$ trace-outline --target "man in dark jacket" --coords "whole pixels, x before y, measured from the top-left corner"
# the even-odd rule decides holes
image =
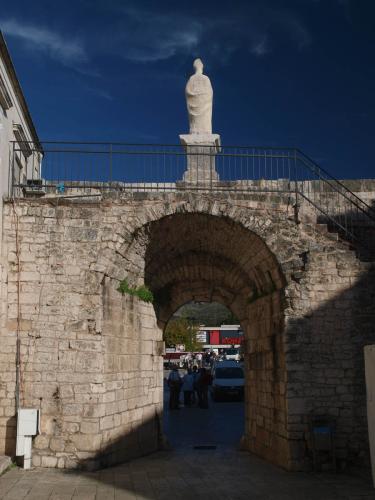
[[[174,366],[168,377],[168,384],[170,391],[169,408],[172,410],[179,409],[179,397],[181,385],[181,379],[178,370],[176,366]]]
[[[203,409],[208,409],[208,388],[212,383],[212,378],[209,372],[205,368],[201,368],[199,377],[197,381],[197,388],[199,404],[199,407]]]

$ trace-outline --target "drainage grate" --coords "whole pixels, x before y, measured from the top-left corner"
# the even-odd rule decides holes
[[[197,445],[193,446],[193,449],[204,450],[212,450],[217,448],[217,446],[215,445]]]

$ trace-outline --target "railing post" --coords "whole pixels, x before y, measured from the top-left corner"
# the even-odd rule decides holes
[[[109,181],[111,184],[112,180],[112,174],[113,174],[112,170],[113,166],[112,167],[113,155],[113,147],[112,143],[110,143],[109,148]]]
[[[295,185],[295,198],[294,213],[295,223],[298,224],[300,223],[299,216],[299,195],[298,197],[299,191],[298,185],[297,164],[297,152],[295,148],[294,150],[294,165]]]

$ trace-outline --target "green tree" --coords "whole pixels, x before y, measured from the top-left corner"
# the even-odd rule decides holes
[[[191,322],[185,318],[178,318],[170,320],[164,332],[164,340],[167,347],[173,347],[177,344],[185,344],[185,351],[198,351],[202,349],[202,345],[197,339],[197,334],[199,330],[198,326]]]

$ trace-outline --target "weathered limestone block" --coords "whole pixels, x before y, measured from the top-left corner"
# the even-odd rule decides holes
[[[64,451],[65,445],[65,440],[62,438],[52,438],[49,445],[51,450],[55,452],[59,452]]]
[[[102,443],[102,436],[99,434],[82,434],[78,433],[71,436],[70,438],[77,450],[82,451],[99,451]]]
[[[50,439],[48,436],[41,434],[37,436],[36,437],[33,444],[36,449],[47,449],[49,446]]]
[[[53,468],[57,466],[58,459],[56,458],[58,457],[52,456],[47,455],[45,456],[41,456],[41,461],[40,465],[43,467]],[[38,462],[34,461],[36,459],[33,459],[33,464],[37,463]]]

